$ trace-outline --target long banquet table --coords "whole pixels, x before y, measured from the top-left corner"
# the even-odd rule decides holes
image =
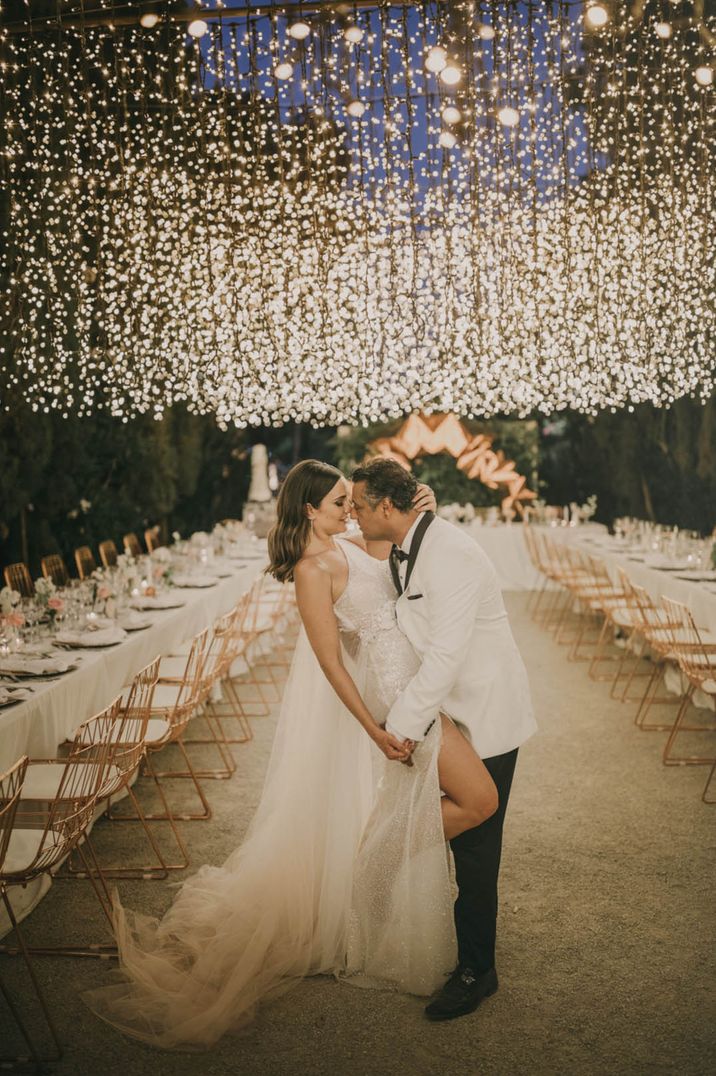
[[[647,554],[624,548],[618,540],[605,534],[580,533],[580,528],[562,530],[555,528],[553,534],[559,540],[566,540],[583,551],[599,558],[605,563],[613,579],[618,580],[618,568],[622,568],[633,582],[645,588],[657,605],[662,596],[681,602],[689,607],[698,626],[716,634],[716,573],[706,573],[710,578],[697,580],[683,577],[701,573],[684,567],[680,569],[662,568],[651,565]]]
[[[234,572],[209,589],[177,588],[176,595],[184,604],[178,608],[143,614],[153,622],[146,629],[130,633],[123,642],[110,648],[72,652],[79,667],[50,682],[31,681],[32,693],[30,699],[0,711],[0,773],[25,754],[32,758],[56,757],[58,747],[81,723],[111,703],[139,670],[159,655],[167,654],[208,626],[233,607],[260,574],[265,564],[265,554],[258,550],[242,560],[236,559]],[[33,909],[50,887],[50,880],[45,874],[24,888],[14,887],[10,892],[15,915],[21,920]],[[0,938],[9,928],[9,920],[0,908]]]
[[[167,654],[230,610],[258,576],[265,562],[262,554],[249,560],[237,561],[235,573],[210,588],[176,590],[177,599],[185,604],[178,608],[142,614],[153,622],[146,629],[129,633],[122,643],[106,649],[72,651],[72,657],[79,667],[50,682],[32,681],[32,695],[26,701],[0,711],[0,769],[5,769],[25,753],[32,758],[54,757],[58,746],[85,720],[111,703],[138,671],[160,654]]]

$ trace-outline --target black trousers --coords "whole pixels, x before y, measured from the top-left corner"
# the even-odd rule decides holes
[[[496,922],[498,906],[498,878],[501,854],[503,827],[518,751],[518,749],[483,760],[497,787],[499,805],[496,813],[479,826],[464,832],[450,841],[454,857],[459,894],[454,907],[459,963],[481,973],[488,971],[495,963]]]

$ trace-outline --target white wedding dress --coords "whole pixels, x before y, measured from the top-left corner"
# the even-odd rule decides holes
[[[128,1034],[163,1049],[204,1049],[251,1019],[256,1003],[277,996],[300,978],[314,974],[334,974],[352,983],[428,995],[455,965],[456,951],[447,847],[443,838],[437,766],[441,730],[438,722],[415,751],[413,768],[385,760],[334,693],[301,629],[286,687],[262,797],[243,844],[219,867],[205,866],[184,883],[161,921],[129,912],[115,900],[115,923],[122,981],[82,995],[96,1014]],[[346,588],[335,604],[346,664],[374,717],[382,721],[395,697],[416,670],[417,658],[395,619],[395,594],[387,562],[376,561],[351,541],[341,540],[350,571]]]

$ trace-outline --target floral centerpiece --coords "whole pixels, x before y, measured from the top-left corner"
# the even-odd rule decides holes
[[[49,615],[53,622],[56,616],[64,612],[65,605],[64,599],[57,594],[57,589],[53,581],[49,578],[41,577],[35,580],[35,590],[38,603]]]
[[[575,523],[586,522],[592,518],[595,514],[597,509],[597,494],[592,494],[582,505],[578,505],[575,501],[570,503],[570,510],[571,522]]]
[[[473,504],[469,503],[461,504],[455,502],[438,507],[437,515],[451,522],[458,523],[470,522],[475,519],[475,508]]]
[[[106,569],[98,568],[92,574],[93,587],[92,598],[92,606],[96,609],[99,605],[106,616],[112,616],[114,611],[114,601],[116,597],[116,586],[113,579]]]
[[[25,620],[23,613],[17,607],[21,601],[21,597],[20,593],[5,585],[0,591],[0,622],[9,627],[18,628],[23,627]]]
[[[152,552],[150,556],[151,562],[151,572],[152,578],[155,583],[163,582],[168,585],[171,585],[174,568],[173,558],[170,549],[165,546],[160,546]]]

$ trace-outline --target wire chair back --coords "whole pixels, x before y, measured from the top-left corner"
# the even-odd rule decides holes
[[[162,538],[160,525],[156,525],[145,530],[144,534],[145,542],[149,554],[164,544]]]
[[[129,532],[123,536],[123,545],[125,552],[134,558],[139,558],[144,554],[137,536],[134,532]]]
[[[24,598],[30,598],[35,596],[35,587],[26,564],[22,561],[6,566],[3,573],[6,585],[17,592]]]
[[[6,857],[25,778],[28,761],[27,756],[23,756],[7,771],[0,776],[0,875]]]
[[[74,554],[78,575],[81,580],[85,580],[91,577],[97,566],[94,556],[90,547],[85,545],[76,549]]]
[[[704,681],[716,679],[716,662],[709,659],[709,653],[713,653],[715,648],[704,641],[696,624],[691,611],[686,605],[673,599],[662,596],[662,603],[669,622],[676,628],[671,633],[671,644],[675,655],[684,673],[693,681],[700,683]]]
[[[69,575],[62,556],[58,554],[51,554],[42,558],[41,565],[43,576],[50,579],[58,587],[65,587],[69,582]]]
[[[112,538],[99,543],[99,552],[101,561],[104,568],[110,568],[116,566],[118,558],[118,553],[116,545]]]

